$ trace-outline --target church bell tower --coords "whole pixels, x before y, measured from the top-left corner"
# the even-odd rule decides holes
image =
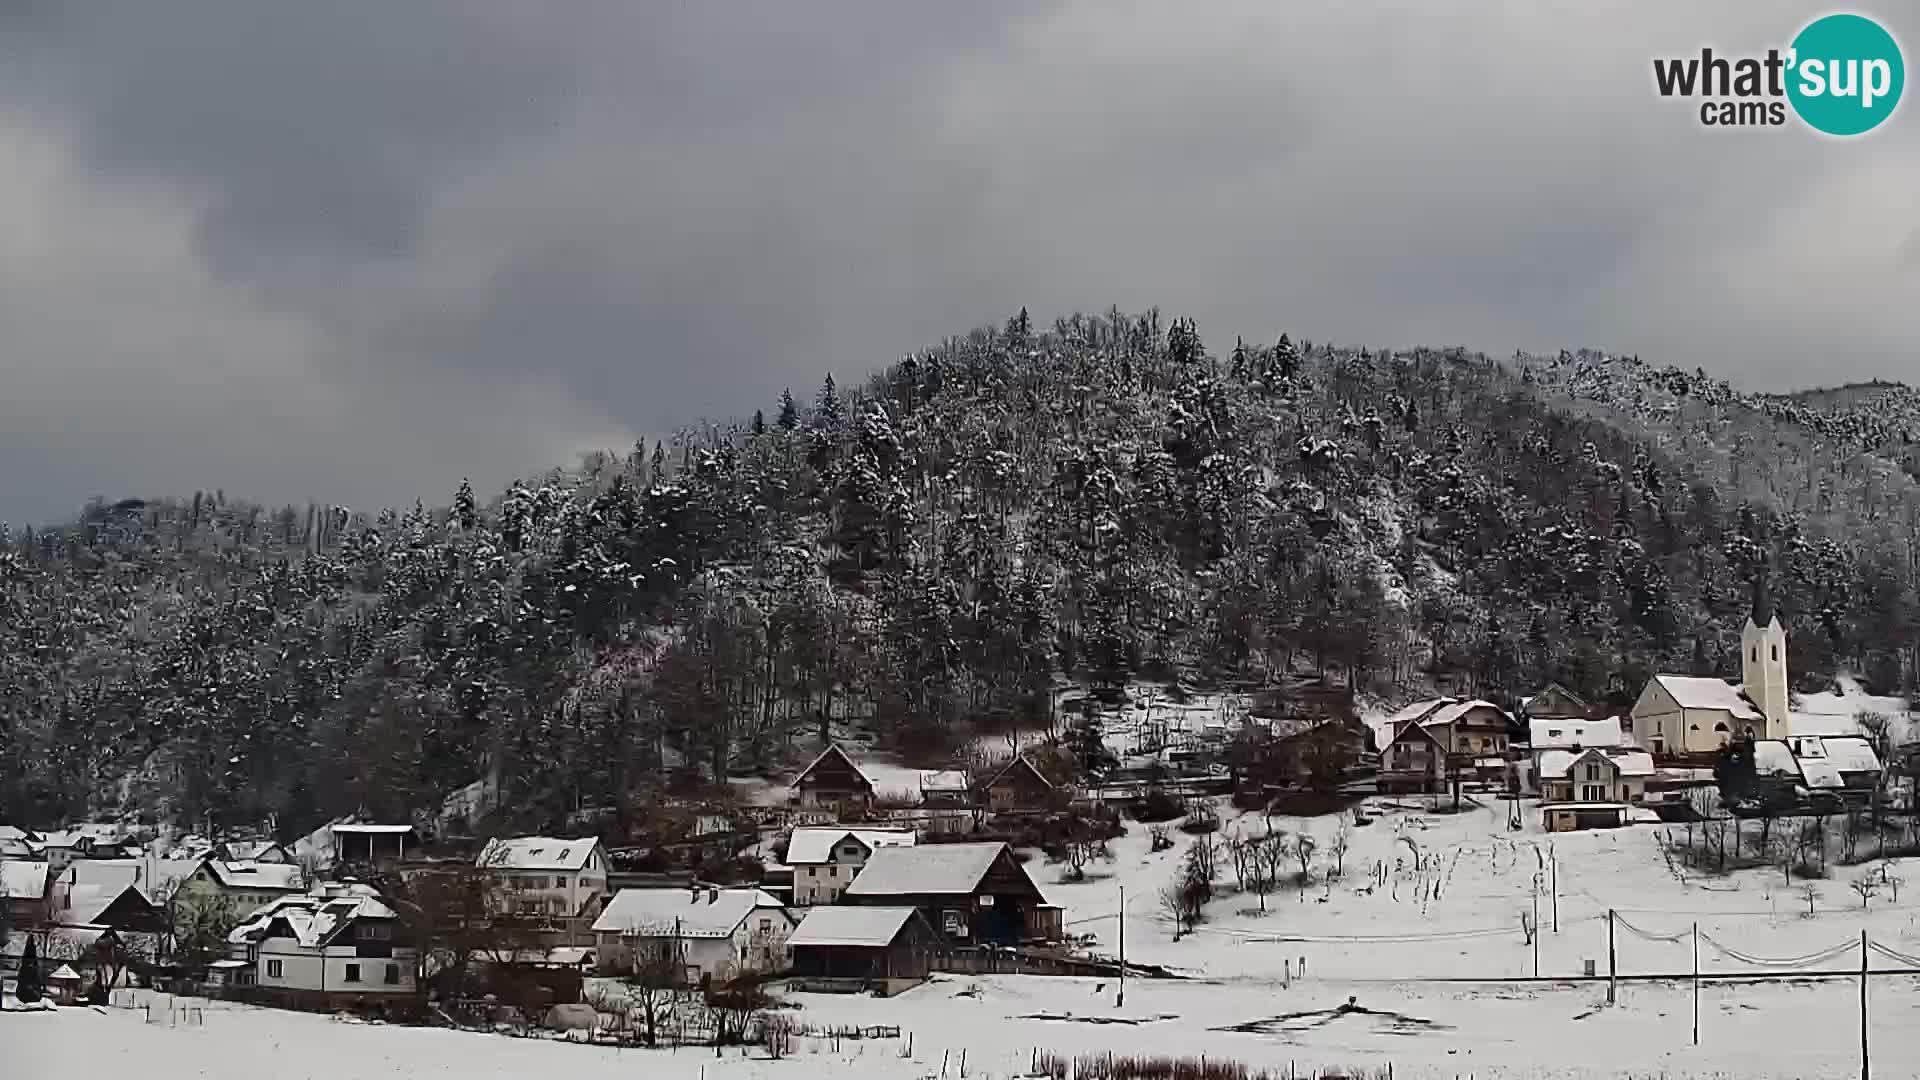
[[[1755,737],[1780,740],[1788,735],[1788,702],[1787,635],[1771,603],[1764,571],[1755,581],[1752,611],[1742,633],[1742,690],[1765,717],[1764,728],[1756,726]]]

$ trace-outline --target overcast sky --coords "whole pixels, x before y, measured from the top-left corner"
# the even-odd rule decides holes
[[[1920,374],[1920,116],[1910,100],[1883,130],[1856,141],[1824,140],[1802,129],[1704,130],[1692,106],[1654,97],[1651,57],[1781,45],[1821,6],[1804,3],[1340,3],[1204,0],[1083,2],[339,0],[8,0],[0,20],[0,518],[44,521],[95,495],[183,494],[210,487],[269,502],[444,503],[464,475],[482,489],[697,419],[751,414],[790,384],[804,399],[830,369],[849,382],[901,354],[1028,306],[1037,318],[1114,306],[1194,315],[1214,350],[1279,333],[1368,344],[1461,343],[1497,354],[1586,344],[1707,369],[1759,389]],[[1882,2],[1913,63],[1920,14]]]

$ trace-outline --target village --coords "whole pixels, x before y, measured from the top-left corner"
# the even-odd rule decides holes
[[[799,1039],[870,1029],[898,1034],[958,980],[1058,1002],[1130,1023],[1127,1003],[1178,998],[1197,983],[1334,998],[1413,993],[1437,979],[1604,981],[1612,1004],[1617,979],[1684,977],[1687,914],[1697,992],[1704,938],[1709,977],[1825,972],[1918,951],[1900,895],[1900,857],[1917,849],[1904,703],[1859,693],[1792,694],[1782,623],[1758,605],[1744,626],[1739,679],[1655,675],[1628,711],[1613,713],[1553,684],[1518,697],[1511,712],[1490,700],[1440,697],[1374,710],[1328,684],[1232,696],[1150,686],[1074,702],[1080,718],[1062,734],[941,768],[909,768],[854,740],[828,742],[781,783],[744,784],[730,802],[659,806],[649,844],[601,834],[481,837],[471,825],[490,809],[484,789],[455,793],[436,822],[341,820],[295,839],[199,837],[137,824],[94,822],[42,833],[0,824],[1,972],[8,1009],[192,1001],[632,1046],[734,1045],[778,1059]],[[1855,955],[1824,947],[1838,919],[1861,935]],[[1247,1004],[1257,1032],[1272,1006]]]

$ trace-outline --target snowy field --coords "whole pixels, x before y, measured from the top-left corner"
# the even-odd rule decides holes
[[[1229,1058],[1276,1070],[1325,1066],[1393,1067],[1396,1077],[1849,1077],[1858,1075],[1857,987],[1851,981],[1704,987],[1700,1004],[1700,1046],[1692,1046],[1693,1002],[1689,986],[1626,984],[1616,1007],[1604,1007],[1603,987],[1400,986],[1210,982],[1130,982],[1124,1009],[1113,1007],[1113,985],[1078,979],[944,977],[891,1000],[796,995],[794,1017],[805,1024],[900,1025],[902,1037],[839,1043],[803,1037],[782,1061],[697,1048],[668,1051],[623,1050],[460,1032],[345,1023],[320,1016],[214,1004],[197,1027],[147,1023],[140,1011],[75,1008],[46,1014],[0,1014],[0,1058],[13,1076],[140,1077],[144,1080],[257,1080],[262,1077],[370,1080],[423,1077],[530,1077],[562,1073],[573,1080],[640,1076],[702,1078],[838,1077],[915,1079],[960,1075],[962,1051],[968,1077],[1007,1078],[1026,1073],[1035,1046],[1058,1053],[1173,1054]],[[1876,979],[1869,1006],[1878,1076],[1907,1076],[1920,1056],[1919,994],[1911,979]],[[1350,993],[1371,1013],[1311,1015],[1343,1002]]]

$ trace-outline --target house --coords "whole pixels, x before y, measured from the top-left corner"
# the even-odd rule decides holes
[[[0,861],[0,905],[4,905],[5,924],[13,928],[37,927],[46,923],[48,914],[47,898],[49,863],[37,861],[7,859]]]
[[[1510,718],[1506,711],[1489,701],[1478,699],[1466,701],[1443,699],[1443,704],[1419,721],[1422,727],[1431,732],[1449,754],[1463,757],[1504,759],[1509,743]]]
[[[1824,756],[1840,777],[1845,791],[1867,797],[1879,786],[1886,769],[1870,740],[1856,736],[1826,736],[1819,739]]]
[[[327,828],[331,836],[333,865],[380,865],[404,859],[409,848],[417,850],[423,846],[417,830],[410,824],[337,823]]]
[[[870,807],[875,794],[875,787],[872,781],[837,743],[832,743],[800,773],[791,786],[793,800],[803,806],[834,809],[844,811],[857,808],[863,810]]]
[[[108,928],[119,932],[123,938],[129,935],[165,935],[168,931],[167,915],[139,888],[131,884],[118,887],[86,887],[68,890],[62,897],[62,905],[49,913],[49,921],[59,926]]]
[[[983,785],[984,802],[996,812],[1047,809],[1059,801],[1061,791],[1023,754],[1015,757]]]
[[[305,884],[300,867],[287,863],[230,862],[217,859],[209,859],[201,862],[180,884],[176,894],[183,897],[195,891],[221,897],[232,905],[236,915],[247,915],[286,895],[303,891]]]
[[[1058,909],[1051,907],[1006,843],[972,842],[877,848],[844,894],[845,903],[863,906],[915,907],[946,940],[968,944],[1007,944],[1033,937],[1058,937]]]
[[[1528,757],[1509,764],[1510,790],[1532,794],[1539,791],[1542,757],[1550,753],[1575,752],[1592,748],[1614,749],[1627,747],[1627,742],[1618,716],[1603,720],[1560,718],[1537,718],[1529,721]]]
[[[1881,780],[1882,766],[1870,743],[1864,738],[1850,736],[1807,737],[1757,741],[1753,744],[1755,772],[1760,779],[1803,786],[1810,792],[1822,792],[1863,802],[1870,800]]]
[[[971,780],[964,770],[943,770],[920,773],[920,806],[929,809],[971,809],[975,802]]]
[[[1382,753],[1381,770],[1376,779],[1376,789],[1383,793],[1432,793],[1440,790],[1444,779],[1449,775],[1446,748],[1436,736],[1416,721],[1407,721],[1402,724]]]
[[[1592,707],[1582,698],[1558,683],[1550,683],[1534,695],[1521,699],[1519,703],[1519,717],[1530,723],[1535,720],[1573,720],[1589,718]]]
[[[1648,683],[1630,711],[1631,729],[1640,745],[1657,756],[1714,753],[1737,737],[1765,740],[1783,739],[1790,733],[1786,632],[1765,598],[1764,588],[1756,588],[1755,602],[1742,633],[1742,677],[1738,686],[1719,678],[1659,674]]]
[[[82,892],[118,891],[129,886],[137,888],[151,903],[164,908],[183,884],[199,870],[204,859],[168,859],[145,856],[141,858],[75,861],[54,876],[48,892],[50,915],[57,922],[61,912],[71,907],[71,895]]]
[[[793,868],[793,901],[796,906],[836,903],[878,847],[913,847],[918,839],[913,831],[897,829],[847,829],[834,826],[801,826],[794,829],[788,843],[785,863]]]
[[[231,863],[254,863],[291,864],[296,861],[287,847],[273,840],[233,840],[216,845],[212,852],[214,857]]]
[[[490,841],[480,853],[476,863],[502,884],[508,909],[516,913],[566,917],[597,916],[608,894],[609,854],[595,838],[567,839],[532,836]]]
[[[1644,798],[1647,783],[1656,775],[1652,756],[1645,751],[1595,747],[1582,750],[1546,750],[1538,756],[1538,781],[1543,801],[1550,803],[1637,803]]]
[[[1352,715],[1312,718],[1288,717],[1247,724],[1229,751],[1236,791],[1263,800],[1277,788],[1308,788],[1331,789],[1379,764],[1373,746],[1374,732],[1367,724]]]
[[[884,997],[926,980],[941,944],[940,938],[917,909],[903,906],[831,906],[811,908],[788,940],[794,977],[807,981],[808,989],[876,990]]]
[[[784,969],[788,961],[786,945],[796,919],[778,900],[760,889],[696,887],[687,889],[628,889],[617,892],[593,924],[597,967],[602,975],[627,974],[660,962],[669,963],[689,986],[756,973],[773,973]]]
[[[323,1010],[375,1007],[387,1012],[408,1006],[414,993],[419,954],[398,914],[366,886],[331,886],[323,893],[282,896],[228,934],[229,959],[243,962],[241,968],[229,968],[224,977],[230,984],[250,988],[254,998],[283,1007]]]

